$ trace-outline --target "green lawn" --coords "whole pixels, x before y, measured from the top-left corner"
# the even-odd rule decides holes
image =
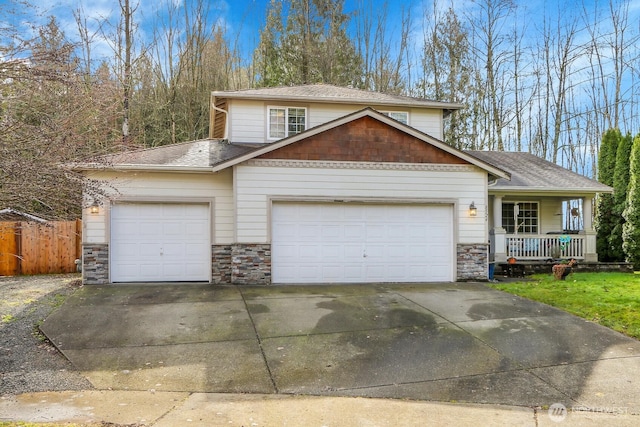
[[[637,339],[640,339],[640,275],[625,273],[572,273],[563,281],[555,280],[551,274],[545,275],[533,275],[530,279],[521,282],[503,283],[489,283],[491,287],[556,307],[586,319],[593,321]]]

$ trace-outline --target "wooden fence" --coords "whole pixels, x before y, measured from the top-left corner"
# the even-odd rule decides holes
[[[18,221],[0,222],[0,276],[63,273],[76,272],[75,260],[81,258],[81,235],[82,225],[80,220],[75,221],[55,221],[43,224],[34,222]]]

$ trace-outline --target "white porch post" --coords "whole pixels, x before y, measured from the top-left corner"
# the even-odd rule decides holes
[[[596,233],[593,228],[593,220],[592,222],[593,210],[592,204],[593,198],[591,197],[584,197],[582,200],[583,222],[585,238],[585,252],[584,254],[586,262],[597,262],[598,259],[596,247]]]
[[[502,225],[502,196],[494,195],[493,198],[493,224],[494,226],[490,233],[493,235],[493,249],[494,261],[499,262],[503,262],[507,260],[506,241],[506,232]]]
[[[583,213],[583,222],[585,231],[593,231],[593,226],[592,215],[593,217],[592,208],[592,198],[586,197],[582,199]]]

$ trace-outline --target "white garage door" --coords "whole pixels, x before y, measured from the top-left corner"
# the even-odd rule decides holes
[[[209,208],[208,204],[180,204],[125,203],[114,205],[111,214],[110,273],[112,282],[204,281],[210,281],[211,261]]]
[[[429,282],[453,280],[453,222],[451,205],[391,205],[336,203],[274,203],[272,214],[272,279],[274,283],[354,283],[377,282]]]

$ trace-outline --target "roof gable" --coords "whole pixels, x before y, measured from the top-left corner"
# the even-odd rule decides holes
[[[371,108],[365,108],[330,122],[315,127],[298,134],[258,148],[244,155],[241,155],[227,161],[214,165],[213,172],[218,171],[290,145],[332,129],[337,128],[366,116],[368,116],[392,128],[395,128],[408,136],[412,136],[424,142],[432,145],[436,148],[442,151],[462,160],[467,163],[474,165],[487,172],[492,176],[510,179],[508,173],[473,156],[467,154],[450,146],[439,140],[384,115]]]
[[[307,160],[374,162],[425,163],[460,164],[469,164],[466,160],[426,142],[395,127],[385,124],[369,115],[365,115],[343,125],[329,129],[299,141],[260,155],[256,158],[265,159]]]

